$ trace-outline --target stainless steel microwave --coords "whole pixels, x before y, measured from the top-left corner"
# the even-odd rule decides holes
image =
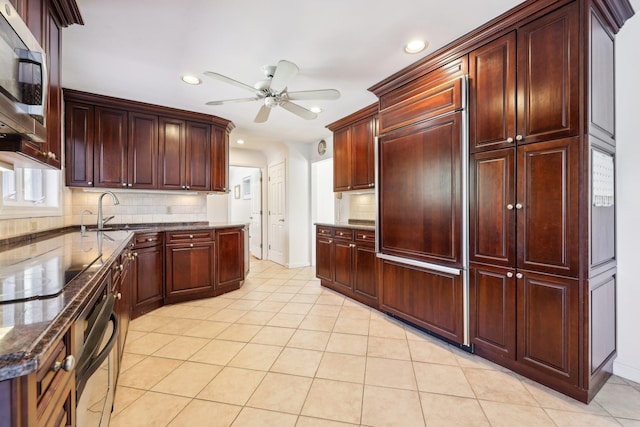
[[[39,142],[46,140],[45,118],[46,114],[47,86],[47,73],[44,52],[24,22],[8,0],[0,0],[0,134],[19,134],[31,140]]]

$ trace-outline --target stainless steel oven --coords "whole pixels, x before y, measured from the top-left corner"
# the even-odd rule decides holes
[[[77,359],[76,370],[76,418],[78,426],[87,427],[108,426],[113,404],[117,372],[117,354],[118,320],[114,311],[115,297],[110,290],[110,279],[108,275],[104,280],[99,292],[91,300],[81,313],[74,326],[74,338],[76,346]]]

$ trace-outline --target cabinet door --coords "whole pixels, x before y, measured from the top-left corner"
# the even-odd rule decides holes
[[[157,170],[158,158],[158,117],[153,115],[131,112],[129,116],[128,160],[128,174],[127,187],[149,189],[156,189],[158,174]]]
[[[577,277],[579,256],[578,219],[581,213],[578,211],[579,141],[576,137],[526,145],[518,148],[517,161],[517,250],[517,268],[568,276]]]
[[[159,137],[158,170],[159,175],[158,182],[158,188],[168,190],[179,190],[186,189],[186,184],[185,179],[186,173],[185,169],[186,165],[185,128],[185,121],[160,117],[159,120]]]
[[[388,254],[457,267],[462,267],[461,240],[462,201],[461,114],[457,113],[407,127],[402,130],[383,136],[379,139],[380,185],[379,191],[380,203],[381,251]]]
[[[518,134],[524,137],[520,143],[528,143],[578,135],[579,108],[580,66],[579,56],[578,1],[544,16],[518,29],[518,126]]]
[[[351,185],[352,189],[361,189],[372,188],[374,184],[374,141],[375,133],[374,129],[375,119],[368,118],[355,123],[351,126],[351,150],[350,154],[351,158]]]
[[[374,246],[357,244],[354,254],[353,273],[353,285],[354,297],[366,303],[375,303],[377,300],[378,288],[377,290],[376,269],[376,255]]]
[[[95,134],[94,157],[94,186],[101,187],[121,188],[126,186],[127,178],[127,134],[128,120],[127,111],[109,108],[99,107],[95,107]]]
[[[94,108],[92,105],[73,102],[66,102],[65,115],[65,177],[66,185],[76,187],[93,187],[94,120]]]
[[[134,249],[132,298],[133,307],[132,312],[134,317],[158,307],[162,304],[164,279],[164,250],[163,246],[152,246],[144,248]]]
[[[235,289],[244,278],[244,242],[242,229],[232,229],[224,230],[216,230],[217,259],[216,278],[216,291],[224,292]]]
[[[333,166],[334,192],[345,191],[351,190],[351,141],[351,132],[350,127],[345,127],[334,132],[333,139],[333,150],[334,162]]]
[[[182,296],[188,296],[192,294],[208,292],[214,293],[214,274],[215,246],[213,242],[206,244],[184,244],[167,246],[166,251],[166,302],[177,302],[183,300]]]
[[[229,142],[228,133],[223,129],[213,127],[213,134],[211,172],[212,177],[211,188],[212,191],[225,192],[229,192],[228,175],[228,166]]]
[[[470,335],[471,341],[475,346],[477,352],[490,352],[509,359],[515,359],[516,343],[516,282],[514,270],[472,264],[470,271]]]
[[[498,150],[471,154],[469,165],[469,209],[470,213],[469,230],[469,256],[471,261],[480,262],[496,265],[514,267],[516,260],[516,249],[515,168],[515,148],[509,148]]]
[[[522,271],[522,277],[517,279],[517,354],[518,362],[536,372],[542,373],[560,380],[577,384],[579,369],[579,348],[580,334],[578,330],[579,306],[578,280]]]
[[[62,151],[62,99],[61,76],[61,27],[53,14],[49,11],[48,15],[46,48],[48,79],[48,92],[46,125],[47,137],[47,150],[49,154],[46,159],[47,163],[59,169],[61,167]]]
[[[194,191],[211,191],[211,126],[205,124],[186,122],[186,189]]]
[[[469,106],[469,128],[470,152],[506,147],[512,145],[516,134],[516,34],[512,32],[470,53],[469,60],[470,79],[469,86],[470,93]],[[510,137],[512,142],[507,142]]]
[[[350,293],[352,289],[352,276],[353,254],[353,250],[355,246],[353,243],[336,240],[334,240],[334,254],[335,258],[334,263],[334,282],[344,288]]]
[[[324,237],[316,237],[316,276],[320,279],[329,282],[333,282],[334,272],[334,248],[332,239]]]

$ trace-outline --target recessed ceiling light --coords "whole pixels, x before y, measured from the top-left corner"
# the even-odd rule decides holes
[[[315,113],[321,113],[323,111],[320,107],[316,106],[312,106],[309,110]]]
[[[421,40],[412,40],[405,45],[404,50],[406,53],[413,54],[418,53],[424,50],[428,45],[427,41]]]
[[[246,142],[245,141],[241,139],[238,139],[236,142],[237,144],[242,145]]]
[[[197,85],[201,83],[201,81],[198,77],[191,75],[183,75],[181,78],[184,82],[193,85]]]

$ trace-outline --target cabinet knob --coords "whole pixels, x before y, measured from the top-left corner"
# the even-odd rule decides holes
[[[92,185],[92,181],[88,181],[87,183],[88,185]]]
[[[363,239],[367,239],[367,236],[365,235],[361,235],[362,240]]]
[[[517,273],[516,276],[516,278],[521,279],[523,278],[523,274],[521,273]]]
[[[513,273],[511,272],[507,272],[506,275],[508,278],[512,278],[513,277]]]
[[[60,370],[61,369],[68,372],[72,370],[75,364],[75,358],[73,355],[69,355],[62,360],[63,361],[58,361],[53,364],[51,368],[51,371],[56,372]]]
[[[523,140],[523,136],[521,135],[516,135],[516,141],[521,141]]]
[[[186,186],[186,189],[189,190],[190,188],[190,186]]]
[[[513,210],[514,206],[511,204],[509,204],[505,207],[509,210]]]
[[[328,243],[331,244],[334,242],[331,240],[329,240]]]
[[[523,205],[519,203],[518,202],[515,206],[517,210],[518,208],[518,210],[522,209]]]
[[[132,184],[130,183],[127,184],[128,187],[132,187]]]
[[[194,236],[193,235],[189,235],[189,238],[192,239],[193,239]]]
[[[122,185],[124,187],[128,186],[127,185],[127,183],[123,182]]]
[[[184,185],[180,188],[185,189],[186,189],[186,186]]]
[[[369,186],[370,187],[374,187],[375,184],[374,183],[370,183]]]
[[[137,257],[138,257],[138,253],[137,252],[133,252],[132,255],[134,258]]]
[[[115,294],[115,299],[120,300],[122,299],[122,294],[119,292]]]
[[[355,248],[356,246],[356,245],[352,243],[350,244],[349,245],[350,248]]]
[[[149,242],[152,242],[156,239],[152,238],[147,238],[146,240]]]
[[[192,248],[194,247],[194,244],[192,243],[188,246]]]
[[[507,143],[513,143],[514,139],[512,137],[508,137],[506,140]]]

